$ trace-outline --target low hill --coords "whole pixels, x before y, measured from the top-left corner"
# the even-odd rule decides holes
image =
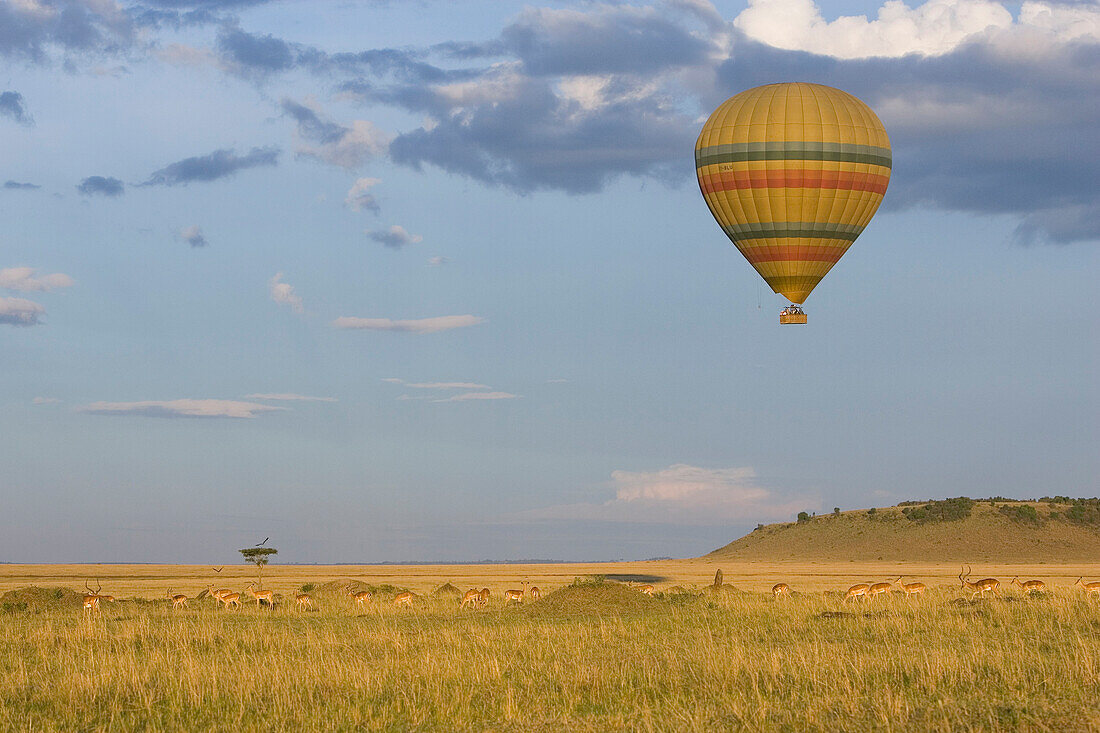
[[[1038,502],[956,499],[922,502],[907,502],[898,506],[807,517],[798,522],[757,526],[756,530],[705,556],[709,560],[729,561],[738,560],[761,561],[803,560],[834,561],[935,561],[1027,563],[1088,562],[1100,561],[1100,500],[1059,498]]]

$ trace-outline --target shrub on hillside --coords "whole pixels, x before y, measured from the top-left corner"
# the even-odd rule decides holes
[[[1035,508],[1026,504],[1020,505],[1002,505],[998,507],[998,512],[1019,523],[1037,526],[1041,525],[1041,519]]]
[[[798,513],[797,518],[797,522],[800,524],[809,522],[811,519],[810,515],[807,512],[803,511]]]
[[[908,511],[903,510],[903,514],[910,520],[922,523],[929,522],[954,521],[968,518],[975,503],[972,499],[965,497],[957,497],[941,500],[931,501],[919,507],[908,507]]]

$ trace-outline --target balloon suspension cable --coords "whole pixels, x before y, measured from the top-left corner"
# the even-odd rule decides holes
[[[807,324],[807,317],[800,304],[790,304],[780,312],[780,324]]]

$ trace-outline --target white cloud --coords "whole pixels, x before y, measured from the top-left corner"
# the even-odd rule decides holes
[[[342,329],[349,329],[406,332],[422,334],[432,333],[477,325],[484,322],[483,318],[470,315],[455,315],[409,320],[395,320],[384,318],[339,317],[333,321],[333,326]]]
[[[459,394],[444,399],[432,400],[435,402],[457,402],[481,400],[493,400],[516,399],[519,395],[505,392],[496,391],[492,392],[470,392]]]
[[[337,398],[327,397],[321,397],[302,395],[291,393],[256,393],[243,396],[246,399],[258,399],[274,401],[303,401],[326,402],[337,402]]]
[[[294,287],[287,283],[281,281],[283,273],[279,271],[269,282],[270,298],[277,303],[289,305],[295,312],[299,313],[303,312],[303,302],[301,297],[295,293]]]
[[[1013,16],[1002,4],[988,0],[931,0],[912,8],[900,0],[886,0],[874,21],[864,16],[845,16],[826,22],[814,0],[750,0],[749,5],[734,21],[734,25],[751,38],[778,48],[804,51],[847,59],[873,57],[901,57],[909,54],[938,55],[949,52],[976,35],[1013,28]],[[1018,27],[1044,28],[1066,37],[1090,33],[1088,29],[1095,11],[1054,8],[1043,3],[1026,3],[1020,15]]]
[[[431,382],[429,383],[407,383],[404,385],[410,388],[443,390],[450,389],[461,389],[476,390],[491,389],[488,385],[466,382]]]
[[[102,415],[133,415],[151,417],[178,418],[186,417],[195,418],[253,418],[259,413],[284,410],[285,408],[241,401],[210,399],[179,399],[168,401],[105,402],[95,402],[78,408],[80,412]]]
[[[51,404],[59,403],[62,401],[58,398],[48,397],[43,397],[39,396],[32,399],[32,403],[36,405]]]
[[[381,179],[364,177],[356,180],[353,185],[348,191],[344,200],[345,207],[346,206],[354,211],[361,211],[365,209],[377,212],[380,210],[375,197],[368,191],[374,186],[381,183]]]
[[[192,225],[181,230],[180,234],[181,238],[194,248],[207,246],[208,242],[201,229],[198,225]]]
[[[422,236],[408,233],[401,225],[393,225],[385,230],[367,231],[368,236],[375,241],[392,248],[399,248],[411,244],[416,244],[423,240]]]
[[[0,297],[0,324],[16,326],[31,326],[39,324],[39,319],[45,312],[44,307],[37,303],[25,299],[10,297]]]
[[[450,262],[448,258],[444,256],[434,256],[428,259],[428,266],[436,267],[441,266]]]
[[[36,276],[36,269],[28,267],[0,268],[0,287],[8,290],[25,292],[32,291],[49,291],[59,288],[71,287],[75,282],[70,276],[60,273]]]
[[[580,519],[604,521],[644,522],[662,522],[706,524],[792,518],[796,512],[815,507],[817,501],[806,498],[779,496],[757,484],[755,471],[750,467],[709,469],[685,464],[675,464],[664,469],[648,472],[612,471],[610,488],[614,491],[614,497],[602,503],[586,503],[555,506],[523,512],[516,518],[535,519]]]

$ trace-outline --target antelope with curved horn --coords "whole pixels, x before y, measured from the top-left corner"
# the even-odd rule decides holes
[[[773,595],[777,601],[780,597],[785,596],[790,597],[790,593],[791,593],[789,585],[785,583],[781,583],[774,585],[772,589]]]
[[[258,591],[254,590],[254,584],[250,583],[246,590],[253,598],[259,606],[266,602],[272,610],[274,607],[274,602],[273,598],[274,594],[272,590],[262,590]]]
[[[214,589],[213,585],[209,585],[207,590],[209,595],[213,597],[216,601],[221,602],[224,595],[234,592],[231,589],[227,588]]]
[[[917,595],[923,595],[926,589],[926,585],[919,582],[915,582],[907,584],[901,582],[904,576],[899,576],[895,583],[904,594],[907,599],[912,596]]]
[[[845,602],[852,598],[866,598],[870,585],[866,583],[861,583],[852,586],[848,589],[844,598]]]
[[[167,597],[172,603],[172,609],[181,608],[187,608],[188,596],[181,594],[172,594],[170,588],[166,592]]]
[[[866,592],[866,598],[869,600],[873,600],[875,596],[888,593],[891,589],[892,585],[890,582],[880,582],[871,584],[870,584]]]
[[[960,573],[958,577],[964,588],[972,591],[972,599],[980,596],[984,597],[985,593],[989,591],[995,598],[1000,584],[999,580],[992,578],[984,578],[975,582],[969,580],[971,573],[970,566],[966,566],[966,570],[965,579],[961,568]]]
[[[1011,582],[1014,585],[1018,586],[1024,594],[1042,593],[1046,591],[1046,586],[1044,582],[1040,580],[1030,580],[1021,583],[1017,577],[1014,577]]]
[[[83,604],[83,613],[94,612],[99,611],[99,603],[102,597],[98,594],[102,589],[101,584],[97,577],[97,589],[93,591],[86,580],[85,587],[88,593],[82,596]]]
[[[394,607],[403,606],[412,607],[414,595],[411,591],[406,591],[396,595],[394,599]]]
[[[468,603],[475,607],[477,606],[481,595],[479,590],[475,588],[467,591],[464,595],[460,604],[460,608],[464,608]]]
[[[1095,582],[1083,583],[1083,577],[1079,577],[1075,583],[1075,586],[1080,585],[1087,597],[1094,594],[1100,597],[1100,582]]]

